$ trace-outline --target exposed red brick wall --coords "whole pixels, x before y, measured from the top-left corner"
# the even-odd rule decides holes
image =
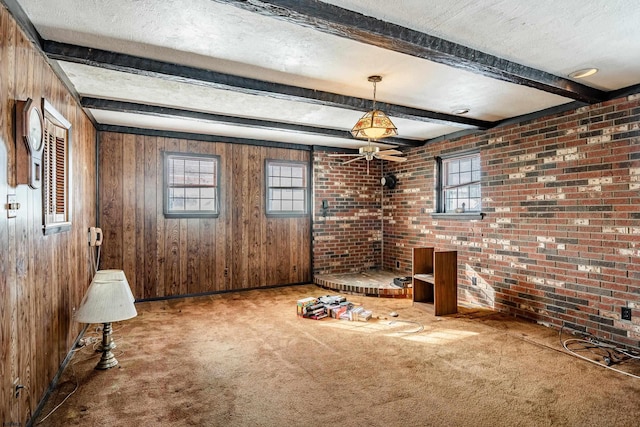
[[[373,268],[379,268],[382,262],[381,245],[382,238],[381,227],[381,203],[382,191],[380,183],[381,165],[377,160],[369,162],[369,173],[367,173],[367,161],[359,160],[346,165],[341,163],[349,158],[331,157],[325,152],[314,152],[313,264],[315,274],[332,273],[357,272]],[[322,200],[327,200],[329,207],[326,217],[322,215]]]
[[[496,309],[552,325],[564,325],[591,333],[602,338],[637,347],[640,342],[640,94],[623,98],[536,120],[409,150],[407,163],[384,165],[398,175],[400,185],[394,190],[384,192],[384,268],[394,268],[399,259],[406,275],[410,273],[411,247],[432,246],[442,250],[457,249],[459,265],[459,296],[462,301],[479,302]],[[434,209],[434,155],[480,147],[483,172],[482,184],[484,220],[476,221],[436,220],[429,215]],[[632,306],[632,321],[621,320],[621,306]],[[478,284],[472,285],[473,276]]]

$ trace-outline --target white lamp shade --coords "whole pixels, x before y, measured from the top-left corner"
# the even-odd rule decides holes
[[[88,289],[75,316],[75,321],[83,323],[106,323],[126,320],[137,316],[137,312],[135,308],[130,288],[126,280],[100,280],[95,277]]]
[[[129,285],[123,270],[109,269],[105,270],[101,270],[97,271],[94,277],[93,281],[119,281],[119,280],[123,281],[127,284],[127,288],[129,291],[130,296],[132,301],[135,301],[135,298],[133,294],[130,289],[130,285]]]

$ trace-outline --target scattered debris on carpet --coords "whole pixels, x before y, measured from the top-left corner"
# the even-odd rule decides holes
[[[304,298],[297,301],[297,316],[318,320],[329,317],[342,320],[357,321],[368,321],[372,316],[372,312],[357,304],[347,301],[344,296],[336,295],[324,295],[326,296]]]

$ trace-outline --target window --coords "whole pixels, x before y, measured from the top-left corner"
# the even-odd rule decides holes
[[[70,131],[71,125],[50,103],[44,100],[44,136],[45,140],[43,151],[43,225],[44,233],[49,234],[62,231],[70,230],[71,222],[71,204],[69,190],[71,186],[70,155]]]
[[[307,193],[308,191],[307,164],[304,162],[266,160],[266,180],[267,186],[266,197],[267,215],[283,215],[287,216],[296,215],[303,215],[307,213]]]
[[[170,218],[218,217],[219,213],[219,157],[212,155],[188,154],[165,152],[164,157],[164,187],[164,216]]]
[[[455,214],[466,213],[480,213],[482,208],[481,201],[481,178],[480,153],[476,152],[474,153],[459,154],[442,158],[438,158],[439,171],[438,202],[439,200],[438,212]]]

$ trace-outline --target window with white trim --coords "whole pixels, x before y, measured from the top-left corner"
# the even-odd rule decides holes
[[[308,166],[306,162],[274,160],[266,160],[266,209],[267,215],[279,215],[284,216],[303,215],[307,213],[308,195]]]
[[[219,156],[200,154],[164,152],[164,215],[168,218],[182,218],[215,217],[219,216]]]
[[[43,184],[42,189],[43,205],[43,225],[44,233],[48,234],[70,230],[71,222],[71,205],[70,194],[71,182],[70,159],[70,132],[71,124],[45,99],[44,104],[44,134],[43,163]]]
[[[480,213],[482,208],[481,199],[481,170],[480,153],[472,153],[470,154],[462,154],[439,159],[439,166],[440,191],[439,198],[440,204],[438,212],[445,213]]]

